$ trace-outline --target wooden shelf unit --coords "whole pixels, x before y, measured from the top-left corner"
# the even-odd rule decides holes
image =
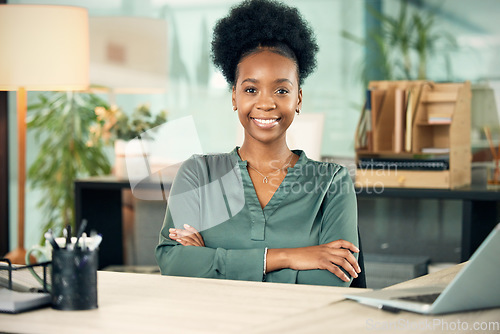
[[[364,169],[358,168],[356,174],[356,183],[358,187],[396,187],[419,188],[457,188],[470,184],[471,174],[470,121],[470,109],[471,91],[469,82],[459,83],[436,83],[428,81],[373,81],[368,85],[372,92],[372,101],[371,115],[374,119],[371,137],[372,147],[356,147],[356,162],[361,158],[412,159],[417,155],[433,156],[432,153],[423,152],[423,148],[449,150],[449,170],[424,170]],[[394,142],[396,126],[395,121],[396,105],[395,100],[396,90],[405,90],[405,97],[410,90],[409,103],[413,108],[404,111],[403,149],[398,152],[394,151],[397,146]],[[406,114],[408,110],[414,115],[410,132],[407,138]],[[378,99],[373,100],[373,91],[377,91]],[[430,117],[434,117],[434,123],[428,121]],[[357,135],[361,132],[358,124]]]

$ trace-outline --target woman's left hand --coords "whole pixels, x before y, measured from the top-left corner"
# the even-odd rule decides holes
[[[194,228],[184,223],[184,229],[180,229],[170,228],[169,231],[169,238],[173,240],[178,242],[184,246],[194,246],[203,247],[205,246],[203,238],[199,232]]]

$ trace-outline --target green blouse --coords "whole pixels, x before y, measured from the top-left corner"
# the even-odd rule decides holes
[[[182,164],[173,183],[169,197],[165,218],[156,250],[156,258],[162,274],[167,275],[290,283],[342,286],[349,286],[349,282],[344,282],[327,270],[302,270],[283,269],[264,274],[265,249],[302,247],[323,244],[339,239],[347,240],[358,246],[357,229],[357,209],[355,191],[347,169],[334,163],[319,162],[309,159],[302,150],[293,150],[300,157],[294,167],[288,168],[288,173],[267,205],[262,210],[247,168],[247,162],[240,159],[236,147],[231,153],[193,156]],[[206,247],[184,246],[168,238],[170,227],[182,228],[186,223],[200,231]]]

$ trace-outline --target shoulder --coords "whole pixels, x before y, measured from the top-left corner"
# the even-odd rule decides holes
[[[348,168],[339,164],[332,162],[317,161],[308,158],[303,160],[303,163],[299,165],[298,169],[295,171],[301,178],[302,182],[312,182],[325,191],[327,196],[350,193],[354,193],[354,185]]]
[[[300,156],[299,161],[302,160],[302,163],[298,167],[300,173],[301,169],[305,174],[314,176],[318,178],[327,179],[332,181],[340,179],[349,178],[350,180],[350,176],[348,168],[336,163],[332,162],[326,162],[314,160],[307,157],[303,151],[295,151]]]
[[[181,164],[178,174],[180,176],[185,176],[198,179],[203,183],[206,181],[210,182],[211,181],[222,177],[232,170],[237,166],[237,161],[232,153],[216,153],[212,154],[195,154]]]
[[[182,164],[189,168],[194,168],[205,171],[208,170],[214,171],[221,170],[225,170],[228,168],[232,168],[238,163],[234,157],[231,153],[214,153],[212,154],[196,154],[192,156]]]
[[[306,163],[307,166],[312,167],[319,172],[324,172],[325,174],[334,176],[340,172],[347,169],[344,167],[336,163],[330,162],[323,162],[310,159],[308,159]]]
[[[181,166],[182,169],[204,168],[208,165],[217,165],[217,164],[230,162],[232,159],[231,153],[215,153],[213,154],[194,154],[189,158],[182,163]]]

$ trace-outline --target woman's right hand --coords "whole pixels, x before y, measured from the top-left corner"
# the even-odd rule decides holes
[[[199,231],[187,224],[184,224],[184,229],[180,229],[172,228],[169,229],[169,238],[180,243],[181,245],[186,246],[192,246],[205,247],[204,240]]]
[[[340,239],[329,243],[316,246],[312,246],[299,248],[273,249],[268,250],[266,262],[266,273],[284,268],[288,268],[296,270],[305,270],[320,269],[327,270],[334,274],[347,283],[351,279],[339,268],[341,267],[353,277],[357,277],[361,270],[357,261],[351,252],[359,253],[359,249],[353,244],[345,240]]]

